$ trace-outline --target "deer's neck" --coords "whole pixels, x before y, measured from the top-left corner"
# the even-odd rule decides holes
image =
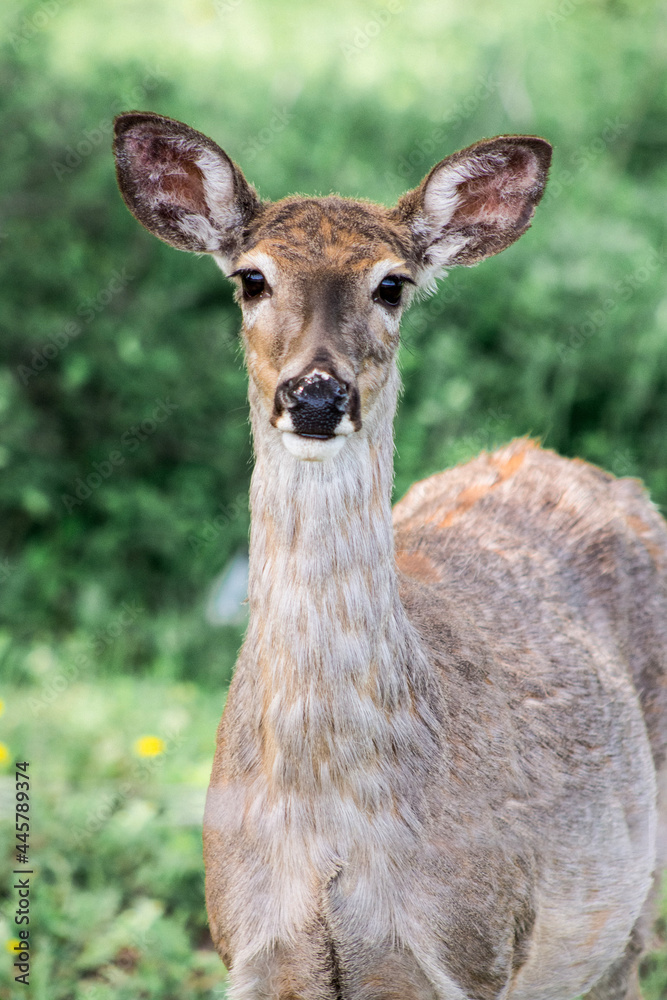
[[[384,755],[394,758],[398,730],[414,708],[407,667],[419,657],[418,641],[407,620],[399,597],[395,565],[390,500],[392,480],[392,420],[396,396],[396,384],[389,387],[363,433],[350,438],[337,458],[321,463],[299,461],[287,452],[278,436],[265,430],[265,417],[253,414],[256,460],[251,489],[250,622],[245,651],[251,655],[260,712],[264,764],[274,783],[288,791],[348,782],[362,798],[372,794],[365,779]]]

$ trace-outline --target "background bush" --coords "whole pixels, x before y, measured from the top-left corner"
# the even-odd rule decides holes
[[[556,146],[550,185],[531,232],[517,245],[478,269],[451,271],[437,296],[407,314],[401,360],[406,387],[397,422],[396,496],[414,480],[519,434],[539,435],[547,445],[646,480],[658,504],[667,501],[667,301],[665,297],[666,147],[663,7],[649,3],[539,3],[458,5],[422,3],[403,8],[292,4],[289,11],[258,1],[142,4],[141,10],[54,0],[4,9],[0,102],[2,113],[2,306],[0,540],[4,554],[1,614],[14,639],[5,648],[13,669],[36,634],[46,641],[102,631],[125,600],[146,609],[121,642],[123,670],[147,671],[166,658],[172,676],[201,677],[228,671],[239,633],[221,636],[201,623],[201,602],[211,580],[247,539],[250,456],[245,377],[237,344],[238,312],[214,263],[166,248],[135,224],[117,194],[109,146],[113,113],[136,105],[186,120],[217,139],[269,199],[295,191],[340,193],[392,202],[445,154],[484,135],[525,131],[546,135]],[[142,440],[139,429],[161,399],[174,406],[169,416]],[[75,489],[92,475],[102,483],[80,502]],[[123,459],[106,480],[98,473],[115,450]]]

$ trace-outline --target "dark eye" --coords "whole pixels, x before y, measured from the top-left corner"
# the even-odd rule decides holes
[[[373,295],[374,300],[390,306],[396,306],[400,303],[402,290],[405,279],[394,276],[388,276],[382,280]]]
[[[266,282],[262,273],[256,270],[248,270],[240,273],[241,281],[245,299],[258,298],[266,289]]]

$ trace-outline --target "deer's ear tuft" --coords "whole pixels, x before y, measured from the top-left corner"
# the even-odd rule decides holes
[[[536,206],[543,194],[551,158],[552,147],[543,139],[531,136],[502,136],[479,142],[446,158],[435,166],[420,185],[401,199],[395,211],[411,230],[420,272],[419,283],[428,287],[448,266],[459,265],[470,266],[504,249],[520,237],[528,228]]]
[[[180,122],[149,112],[127,112],[115,118],[114,151],[119,188],[127,206],[142,225],[159,238],[179,249],[214,254],[225,262],[230,261],[240,249],[244,230],[252,217],[260,208],[259,198],[240,170],[212,140]]]

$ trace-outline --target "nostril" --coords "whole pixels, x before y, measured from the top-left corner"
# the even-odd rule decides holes
[[[340,394],[334,401],[334,405],[339,412],[343,413],[346,411],[349,399],[349,394],[346,390],[342,390]]]
[[[291,410],[298,405],[299,399],[295,392],[295,384],[292,379],[287,382],[277,390],[277,401],[284,407]]]

